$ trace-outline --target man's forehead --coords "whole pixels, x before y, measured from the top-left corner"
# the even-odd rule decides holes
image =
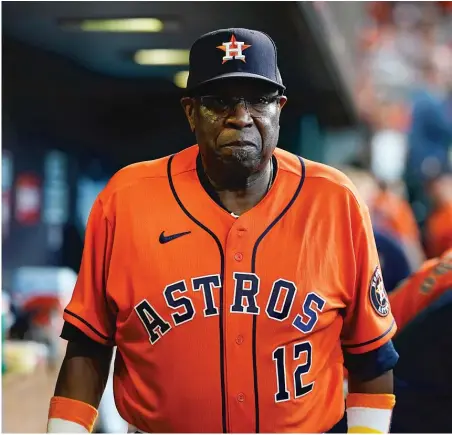
[[[205,86],[202,90],[203,94],[236,96],[255,95],[272,95],[278,93],[278,88],[270,83],[260,80],[241,78],[230,78],[216,81]]]

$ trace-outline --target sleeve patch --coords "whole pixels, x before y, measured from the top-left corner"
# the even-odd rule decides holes
[[[386,317],[390,313],[390,309],[388,296],[384,286],[383,279],[381,272],[380,267],[377,266],[373,274],[370,282],[369,291],[369,295],[371,304],[374,309],[378,315],[382,317]]]

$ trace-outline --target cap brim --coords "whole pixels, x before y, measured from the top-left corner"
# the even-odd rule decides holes
[[[206,84],[231,78],[246,78],[258,80],[275,85],[275,86],[284,91],[286,89],[285,86],[277,82],[267,78],[260,75],[250,73],[242,72],[232,72],[230,73],[226,73],[204,81],[200,83],[198,83],[194,86],[187,88],[188,91],[193,91]]]

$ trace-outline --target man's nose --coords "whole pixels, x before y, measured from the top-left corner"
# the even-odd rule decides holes
[[[249,127],[253,124],[253,120],[247,107],[245,101],[241,100],[233,107],[225,123],[232,128],[241,129]]]

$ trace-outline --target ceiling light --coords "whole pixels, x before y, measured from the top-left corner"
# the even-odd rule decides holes
[[[82,21],[78,24],[81,30],[89,32],[161,32],[164,26],[162,21],[155,18],[128,18],[126,19],[91,19]]]
[[[189,72],[190,71],[178,71],[174,76],[173,80],[175,85],[179,87],[180,88],[185,88],[187,87],[187,83]]]
[[[138,64],[143,65],[189,65],[189,50],[175,49],[144,49],[136,52],[134,57],[134,61]]]

